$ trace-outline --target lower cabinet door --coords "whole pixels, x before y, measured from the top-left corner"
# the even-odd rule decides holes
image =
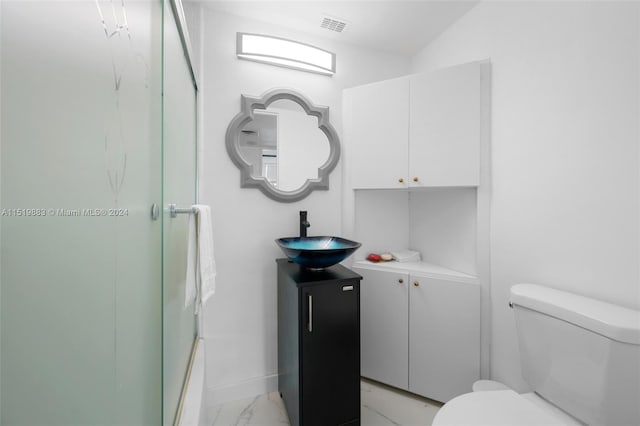
[[[305,426],[336,426],[359,420],[360,412],[359,285],[359,281],[342,281],[305,288],[301,290],[302,333],[301,340],[302,399],[301,404],[301,424]]]
[[[362,376],[396,387],[407,390],[408,386],[408,315],[409,277],[407,273],[368,270],[353,267],[363,277],[361,288],[361,348]]]
[[[409,375],[409,391],[440,401],[445,402],[458,395],[471,391],[472,383],[479,379],[480,352],[480,289],[479,285],[423,277],[412,274],[410,278],[410,298]]]

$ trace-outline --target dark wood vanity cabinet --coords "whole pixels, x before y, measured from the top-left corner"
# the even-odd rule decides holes
[[[308,270],[285,259],[278,259],[278,385],[292,426],[323,426],[360,425],[360,350],[359,295],[361,276],[339,264],[322,270]]]

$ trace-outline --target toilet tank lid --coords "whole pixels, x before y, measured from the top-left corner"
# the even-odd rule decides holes
[[[549,315],[592,331],[614,340],[625,343],[640,345],[640,311],[563,291],[535,284],[517,284],[511,287],[510,303]]]

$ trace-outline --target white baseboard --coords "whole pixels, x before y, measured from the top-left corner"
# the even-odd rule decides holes
[[[278,390],[278,374],[272,374],[272,375],[254,378],[232,385],[207,389],[207,406],[211,407],[231,401],[245,399],[272,392]]]

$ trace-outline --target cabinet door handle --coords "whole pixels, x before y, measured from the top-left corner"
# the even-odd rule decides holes
[[[413,178],[414,183],[415,182],[418,182],[419,180],[419,179],[417,176]]]
[[[403,178],[399,178],[398,181],[399,183],[403,183],[404,181],[404,179]]]
[[[342,291],[353,291],[354,288],[353,285],[346,285],[342,287]]]
[[[414,286],[418,287],[420,284],[418,281],[416,281],[412,284],[414,284]]]
[[[313,302],[312,295],[308,293],[308,332],[312,332],[313,330]]]
[[[399,280],[398,278],[398,283],[401,284],[403,284],[404,281],[401,277]]]

